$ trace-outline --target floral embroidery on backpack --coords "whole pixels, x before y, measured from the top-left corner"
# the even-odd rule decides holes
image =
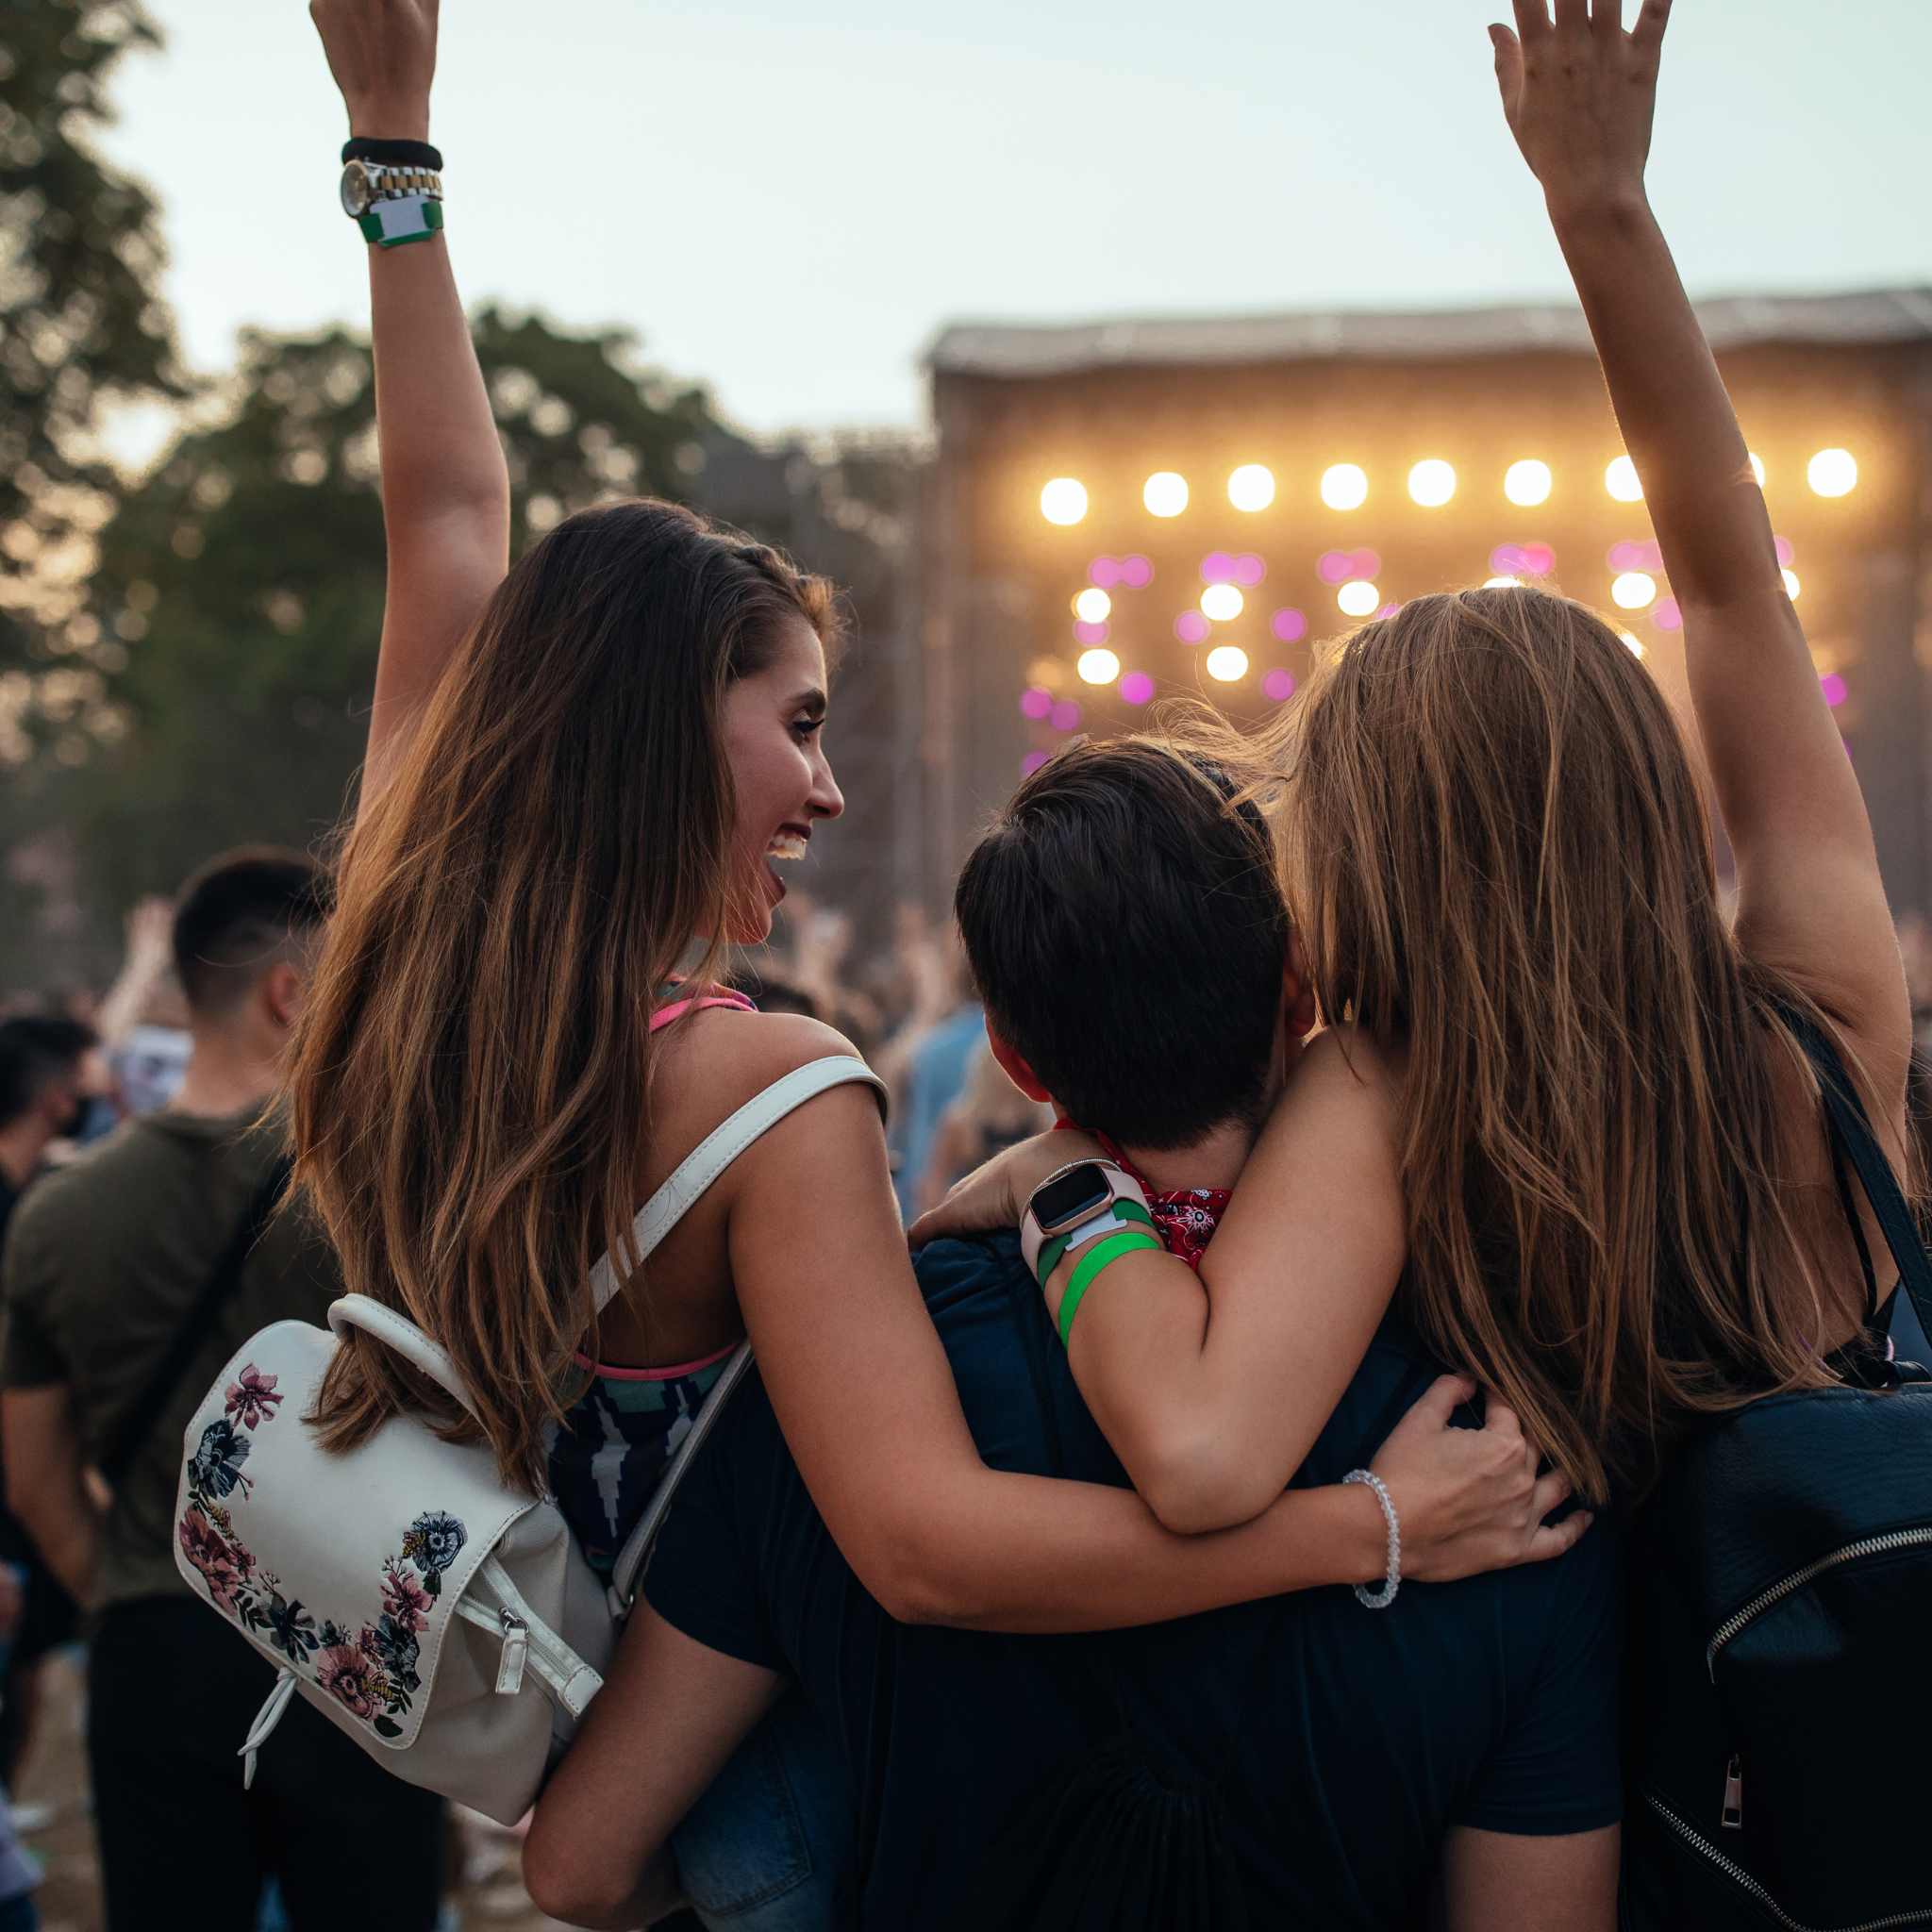
[[[284,1398],[274,1375],[259,1374],[252,1363],[225,1391],[225,1414],[207,1425],[186,1466],[190,1502],[176,1529],[183,1554],[203,1578],[213,1605],[283,1653],[291,1664],[383,1738],[399,1737],[419,1680],[420,1641],[445,1573],[468,1541],[463,1524],[446,1511],[425,1511],[408,1526],[399,1554],[386,1560],[380,1584],[382,1610],[354,1633],[283,1594],[277,1576],[260,1568],[241,1541],[225,1503],[238,1489],[245,1500],[253,1483],[241,1468],[250,1455],[250,1433],[272,1420]]]

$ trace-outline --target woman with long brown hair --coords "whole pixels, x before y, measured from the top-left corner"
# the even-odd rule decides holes
[[[1515,0],[1520,37],[1492,28],[1507,123],[1546,194],[1682,610],[1690,694],[1738,874],[1735,921],[1724,918],[1702,786],[1675,718],[1642,663],[1595,613],[1532,587],[1422,597],[1337,642],[1282,730],[1227,749],[1271,760],[1282,857],[1324,1030],[1314,1039],[1255,1150],[1198,1276],[1165,1255],[1127,1253],[1096,1280],[1069,1333],[1071,1367],[1139,1489],[1168,1524],[1194,1531],[1248,1520],[1296,1469],[1391,1303],[1437,1354],[1499,1391],[1586,1500],[1641,1495],[1689,1426],[1772,1392],[1831,1385],[1836,1351],[1860,1345],[1868,1300],[1854,1224],[1841,1212],[1815,1076],[1786,1016],[1821,1027],[1840,1051],[1903,1176],[1911,1016],[1863,800],[1790,598],[1742,436],[1642,189],[1667,0],[1647,0],[1627,34],[1611,0]],[[1014,1222],[1035,1183],[1079,1146],[1063,1132],[1002,1156],[912,1234]],[[1884,1266],[1877,1219],[1860,1200],[1857,1231]],[[1046,1287],[1056,1308],[1071,1266],[1064,1260]]]
[[[328,1223],[349,1288],[400,1308],[444,1347],[475,1397],[475,1421],[381,1341],[346,1334],[320,1399],[325,1440],[350,1448],[403,1408],[428,1414],[452,1441],[486,1437],[508,1482],[557,1495],[593,1560],[624,1538],[733,1345],[748,1333],[776,1415],[822,1516],[865,1586],[897,1617],[1001,1629],[1081,1630],[1156,1621],[1254,1596],[1379,1574],[1384,1531],[1374,1501],[1340,1485],[1288,1493],[1254,1525],[1208,1539],[1174,1536],[1132,1492],[992,1472],[979,1458],[910,1269],[892,1195],[874,1079],[841,1036],[802,1015],[759,1015],[712,988],[722,949],[763,938],[784,890],[771,861],[803,858],[815,824],[843,808],[823,748],[832,593],[774,552],[664,502],[619,502],[573,515],[509,566],[508,479],[438,222],[408,243],[369,249],[390,583],[359,815],[341,853],[338,908],[303,1021],[291,1079],[298,1182]],[[1579,1529],[1538,1527],[1561,1491],[1505,1418],[1479,1433],[1407,1422],[1375,1460],[1411,1515],[1423,1570],[1445,1577],[1560,1552]],[[425,167],[436,0],[310,0],[368,163]],[[802,1070],[833,1066],[832,1084],[745,1146],[640,1267],[632,1214],[740,1107]],[[598,1315],[593,1276],[617,1290]]]

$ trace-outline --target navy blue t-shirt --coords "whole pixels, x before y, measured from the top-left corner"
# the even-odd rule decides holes
[[[1574,1553],[1554,1561],[1446,1585],[1405,1584],[1390,1610],[1365,1610],[1348,1589],[1329,1588],[1110,1635],[1008,1636],[895,1624],[858,1583],[823,1526],[755,1374],[741,1387],[679,1491],[643,1587],[658,1614],[707,1647],[793,1676],[843,1749],[857,1791],[859,1923],[889,1929],[924,1924],[958,1890],[982,1852],[1116,1724],[1093,1657],[1109,1657],[1137,1724],[1186,1775],[1211,1779],[1226,1762],[1225,1818],[1255,1923],[1319,1928],[1398,1927],[1413,1920],[1441,1834],[1453,1824],[1528,1836],[1583,1832],[1620,1819],[1617,1700],[1624,1588],[1615,1528],[1601,1517]],[[1084,1407],[1013,1237],[928,1246],[917,1271],[981,1456],[994,1468],[1125,1486],[1125,1476]],[[1421,1357],[1398,1334],[1384,1330],[1296,1481],[1339,1480]]]

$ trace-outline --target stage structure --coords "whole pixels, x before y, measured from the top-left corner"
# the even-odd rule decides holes
[[[1075,731],[1112,734],[1142,724],[1155,697],[1193,692],[1247,720],[1290,700],[1325,641],[1414,595],[1504,578],[1544,583],[1602,610],[1681,702],[1681,625],[1636,477],[1621,444],[1579,311],[1528,307],[1489,311],[1124,322],[1079,327],[952,326],[929,353],[939,445],[924,541],[923,799],[930,896],[941,901],[976,830],[1023,774]],[[1932,911],[1932,289],[1815,298],[1726,300],[1699,307],[1762,478],[1787,578],[1869,804],[1893,909]]]

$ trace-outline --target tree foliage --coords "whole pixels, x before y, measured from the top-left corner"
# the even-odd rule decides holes
[[[158,45],[159,37],[140,0],[4,0],[0,39],[0,757],[17,761],[27,754],[40,695],[69,713],[76,707],[75,677],[88,653],[65,628],[81,606],[96,532],[113,508],[113,481],[95,437],[103,404],[145,396],[182,396],[187,386],[174,351],[171,319],[157,291],[163,258],[157,208],[145,190],[104,163],[92,145],[94,134],[113,119],[105,86],[117,58],[129,47]],[[58,657],[75,658],[43,691],[42,665]]]
[[[104,913],[147,891],[168,891],[208,853],[247,840],[314,845],[341,816],[364,744],[383,604],[385,569],[371,356],[362,339],[340,327],[304,338],[246,332],[220,421],[182,436],[99,535],[100,563],[70,631],[90,640],[85,698],[57,721],[56,758],[73,766],[43,788],[42,805],[75,830],[82,896]],[[633,340],[622,333],[569,334],[541,318],[484,308],[473,326],[510,469],[518,545],[581,506],[636,492],[685,495],[705,435],[717,433],[704,391],[673,386],[635,362]]]

